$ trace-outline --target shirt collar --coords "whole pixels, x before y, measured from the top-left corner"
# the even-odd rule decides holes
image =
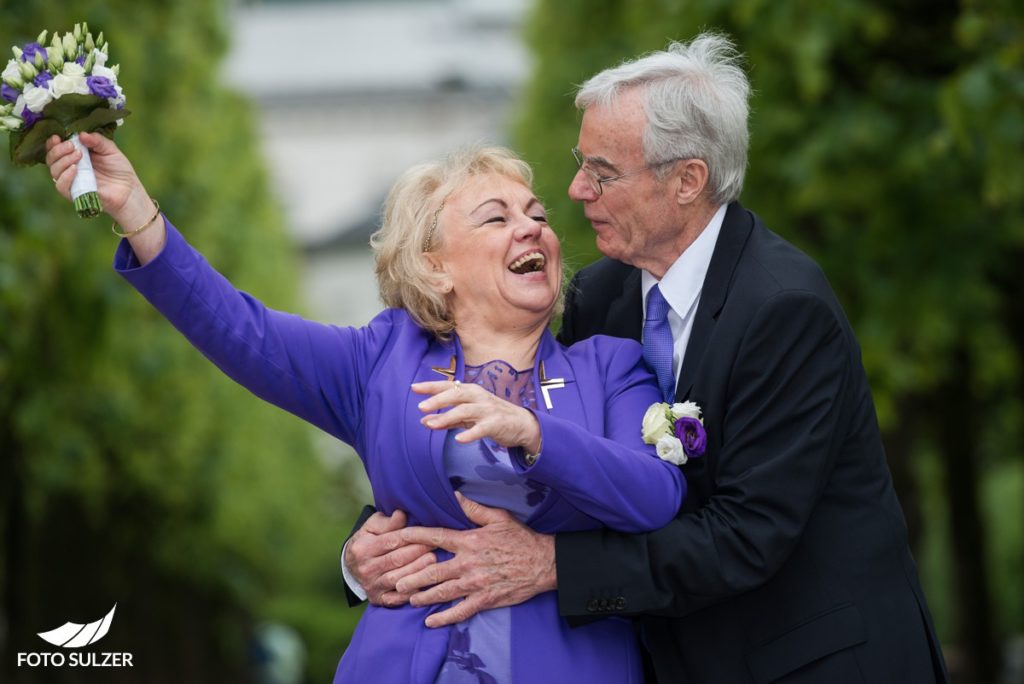
[[[681,317],[685,317],[700,295],[724,218],[727,206],[723,204],[717,210],[709,222],[693,243],[689,245],[669,268],[660,282],[662,293],[674,312]],[[659,281],[646,270],[641,270],[642,288],[645,311],[647,296],[650,291]]]

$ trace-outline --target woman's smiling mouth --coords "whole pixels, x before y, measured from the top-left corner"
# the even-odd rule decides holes
[[[546,264],[546,258],[542,252],[538,251],[531,251],[519,257],[507,267],[512,272],[520,275],[534,272],[543,271]]]

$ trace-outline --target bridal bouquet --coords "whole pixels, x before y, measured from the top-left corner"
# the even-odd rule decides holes
[[[60,36],[56,31],[46,47],[47,31],[43,31],[34,42],[12,48],[14,56],[3,69],[0,90],[0,131],[10,131],[10,157],[15,165],[26,166],[45,162],[45,142],[52,135],[69,138],[83,154],[70,192],[80,217],[96,216],[102,210],[88,150],[78,141],[78,132],[97,132],[110,137],[129,112],[124,108],[125,97],[118,83],[119,65],[107,66],[109,48],[101,32],[95,40],[85,24],[76,24],[73,31]]]
[[[706,452],[707,438],[699,405],[693,402],[688,401],[670,405],[666,403],[655,403],[648,408],[642,420],[642,438],[645,443],[655,445],[659,457],[676,465],[682,465],[692,458],[700,457]]]

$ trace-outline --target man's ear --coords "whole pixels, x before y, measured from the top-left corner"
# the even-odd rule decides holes
[[[686,159],[677,161],[677,165],[673,170],[673,176],[678,182],[676,194],[676,200],[681,205],[690,205],[701,196],[707,186],[709,171],[707,164],[702,159]]]

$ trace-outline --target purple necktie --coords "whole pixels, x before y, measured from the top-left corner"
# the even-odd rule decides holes
[[[643,327],[643,359],[655,374],[664,399],[668,403],[674,402],[674,377],[672,371],[673,349],[673,339],[667,316],[670,306],[663,296],[657,284],[647,293],[646,314]]]

